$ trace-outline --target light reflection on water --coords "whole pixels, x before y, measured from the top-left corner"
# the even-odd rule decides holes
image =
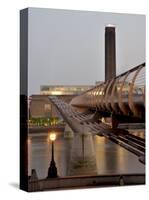
[[[145,131],[143,130],[139,131],[141,130],[135,130],[131,129],[133,130],[129,130],[130,133],[136,136],[141,138],[145,138]]]
[[[144,173],[145,169],[144,165],[138,161],[138,157],[121,147],[103,137],[94,136],[93,140],[94,144],[97,170],[97,174],[105,174],[128,173]],[[47,140],[47,134],[38,134],[38,136],[30,135],[28,141],[28,150],[29,154],[28,158],[29,162],[29,176],[32,168],[36,169],[39,178],[44,178],[47,176],[47,172],[51,158],[51,146]],[[73,139],[64,139],[62,132],[57,138],[55,142],[54,148],[55,156],[55,160],[58,172],[58,175],[62,177],[67,175],[70,166],[71,152],[72,145]],[[87,175],[92,175],[91,173]]]

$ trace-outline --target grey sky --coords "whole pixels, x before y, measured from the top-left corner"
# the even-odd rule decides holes
[[[110,24],[116,24],[116,50],[117,56],[116,60],[117,64],[117,75],[141,63],[145,62],[145,15],[118,14],[101,12],[78,11],[66,10],[61,10],[37,8],[29,8],[29,71],[28,69],[29,77],[29,94],[37,94],[40,90],[40,85],[83,85],[93,85],[97,81],[104,81],[104,35],[105,25]]]

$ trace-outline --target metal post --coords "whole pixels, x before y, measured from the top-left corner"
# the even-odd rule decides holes
[[[54,141],[52,141],[52,152],[51,161],[54,161]]]
[[[84,150],[85,146],[84,145],[84,134],[82,134],[82,151],[83,161],[84,159],[84,155],[85,157],[84,152],[85,154]]]
[[[52,141],[51,157],[51,160],[50,165],[48,170],[48,174],[47,178],[54,178],[58,177],[57,172],[56,163],[55,165],[54,156],[54,141]]]

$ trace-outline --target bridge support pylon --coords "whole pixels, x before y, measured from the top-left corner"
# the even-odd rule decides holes
[[[96,175],[97,173],[96,160],[94,147],[93,136],[92,137],[91,133],[88,132],[86,133],[75,133],[74,136],[72,144],[71,155],[70,163],[68,173],[68,175],[72,176],[73,175]]]
[[[117,117],[112,113],[111,118],[111,122],[113,130],[114,129],[118,128],[119,121]]]
[[[73,138],[74,134],[71,128],[66,124],[64,132],[64,138]]]

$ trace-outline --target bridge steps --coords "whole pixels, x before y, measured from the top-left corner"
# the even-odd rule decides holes
[[[131,137],[131,133],[130,135],[126,135],[125,137],[130,140],[137,143],[145,148],[145,142],[140,139],[143,139],[138,137],[138,138]],[[133,135],[132,134],[132,136],[133,136]]]
[[[141,151],[144,152],[145,152],[145,148],[137,143],[135,142],[133,142],[122,136],[118,136],[118,140],[119,139],[128,144],[134,147],[135,148],[136,148]]]
[[[110,137],[109,135],[109,139],[115,143],[123,147],[129,151],[133,153],[139,157],[140,160],[140,157],[145,157],[145,156],[144,152],[141,151],[134,147],[131,147],[133,146],[122,141],[115,137],[116,136],[111,135]],[[142,163],[145,163],[145,161],[143,162],[142,160]]]
[[[130,138],[134,140],[138,140],[138,138],[140,142],[143,142],[141,143],[145,145],[145,139],[131,134],[127,134],[127,137]]]

